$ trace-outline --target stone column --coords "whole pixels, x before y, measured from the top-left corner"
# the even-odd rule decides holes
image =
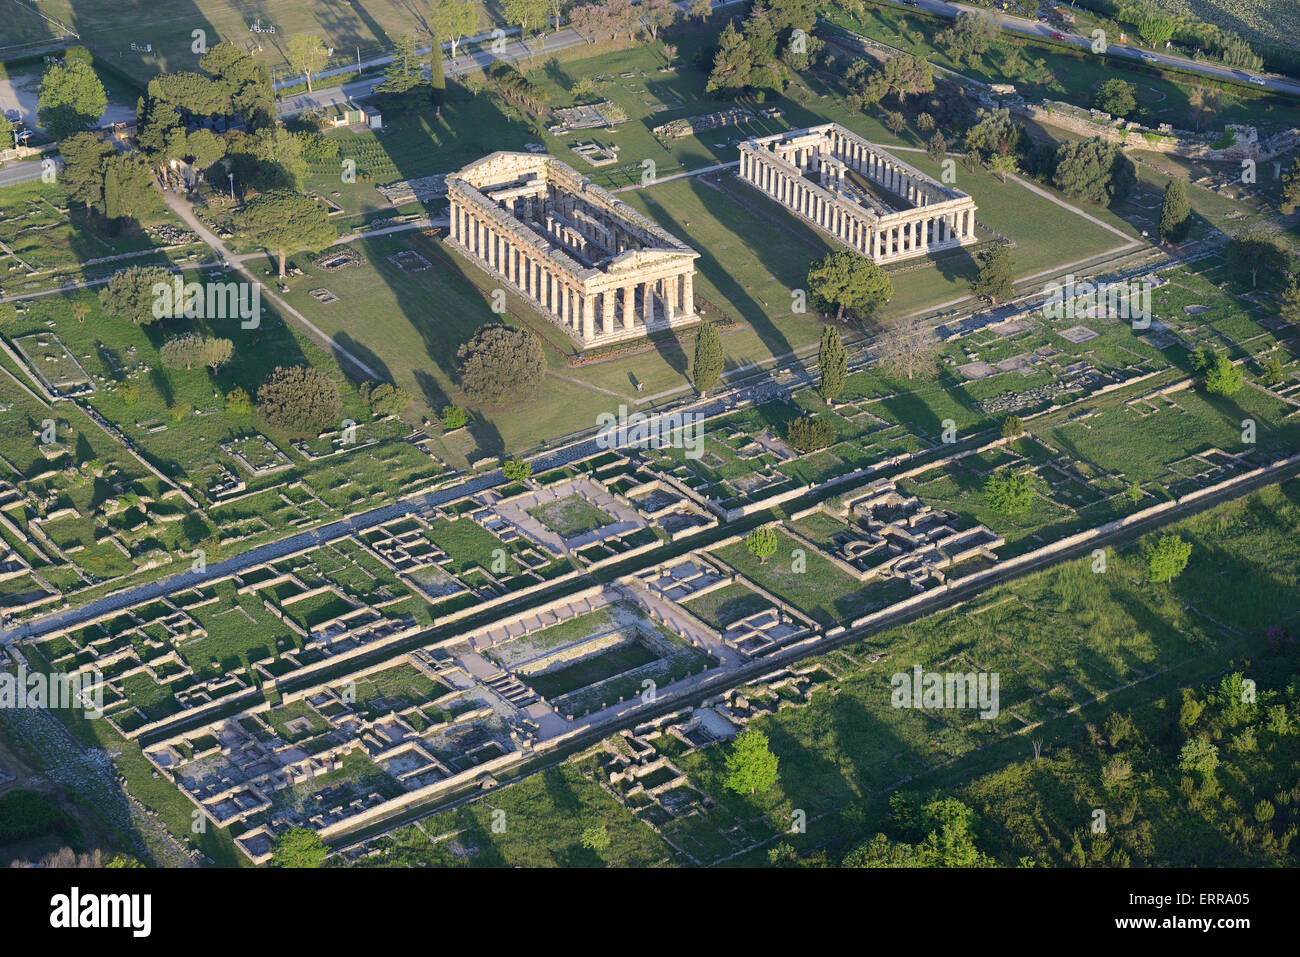
[[[683,275],[683,291],[682,295],[683,303],[683,313],[694,316],[695,312],[693,298],[693,271],[689,269]]]
[[[594,323],[594,294],[584,292],[581,297],[581,328],[580,333],[583,340],[588,341],[592,338]]]
[[[602,304],[601,333],[606,334],[612,332],[615,310],[615,306],[616,290],[608,289],[601,294]]]
[[[623,330],[629,330],[633,328],[635,323],[635,306],[636,286],[632,285],[623,288],[623,303],[622,324]]]
[[[643,293],[644,297],[643,306],[643,321],[644,325],[648,326],[653,322],[655,314],[655,303],[654,282],[648,281],[643,284]]]
[[[665,289],[664,302],[664,308],[665,318],[667,322],[671,323],[675,320],[676,302],[678,293],[677,284],[677,279],[674,275],[673,277],[668,277],[663,280]]]
[[[559,292],[560,302],[559,313],[562,324],[567,328],[571,326],[570,307],[570,295],[571,291],[565,282],[562,279],[559,286]]]

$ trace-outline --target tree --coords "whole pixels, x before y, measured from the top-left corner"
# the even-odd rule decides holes
[[[519,26],[521,30],[521,36],[526,38],[530,26],[540,27],[547,14],[548,0],[503,0],[502,11],[508,24]]]
[[[641,0],[639,7],[641,20],[652,40],[657,40],[660,31],[674,23],[680,15],[680,11],[673,0]]]
[[[1023,512],[1033,500],[1032,475],[1029,471],[1015,471],[1010,468],[1002,468],[990,475],[986,482],[984,492],[985,501],[989,508],[1007,517]]]
[[[160,350],[161,357],[163,364],[169,368],[178,369],[190,369],[193,363],[199,359],[202,342],[202,337],[194,334],[184,334],[169,339],[164,342]]]
[[[1178,763],[1179,769],[1185,772],[1194,772],[1207,779],[1211,778],[1219,763],[1218,747],[1206,738],[1198,736],[1186,742],[1180,750]]]
[[[537,337],[527,330],[509,327],[499,323],[489,323],[479,328],[471,339],[460,347],[457,354],[461,386],[473,402],[488,405],[497,405],[531,396],[545,372],[545,358],[541,344]]]
[[[1279,356],[1275,353],[1271,353],[1261,364],[1262,377],[1266,385],[1270,387],[1275,387],[1281,384],[1286,378],[1285,369]]]
[[[753,794],[770,790],[778,781],[778,757],[771,752],[767,736],[757,729],[750,727],[737,736],[725,760],[726,769],[725,786],[732,791],[743,794]]]
[[[1002,437],[1017,437],[1022,436],[1025,432],[1025,428],[1023,420],[1019,416],[1011,415],[1005,418],[1002,425],[1001,431]]]
[[[531,463],[513,456],[512,458],[503,462],[501,468],[504,477],[508,480],[514,482],[522,482],[531,477],[533,471]]]
[[[1136,168],[1118,144],[1107,142],[1098,137],[1087,140],[1066,142],[1058,148],[1053,179],[1055,185],[1069,196],[1086,199],[1099,204],[1109,204],[1123,200],[1136,184]]]
[[[1009,299],[1013,291],[1015,266],[1012,258],[1009,243],[999,242],[979,254],[979,271],[971,286],[972,292],[977,296],[987,299],[993,304]]]
[[[14,128],[7,116],[0,112],[0,151],[10,150],[16,147],[16,137]]]
[[[253,243],[275,253],[278,260],[278,275],[282,280],[285,276],[286,252],[296,250],[319,251],[331,245],[338,237],[334,227],[330,224],[326,210],[316,199],[285,189],[277,189],[261,194],[246,204],[237,218],[238,228],[247,235]]]
[[[385,80],[374,87],[376,92],[388,95],[401,95],[409,92],[422,82],[419,60],[416,55],[414,38],[409,34],[403,33],[394,38],[393,60],[385,70]]]
[[[1207,393],[1226,397],[1235,394],[1243,385],[1243,375],[1241,369],[1233,363],[1228,356],[1209,347],[1204,347],[1194,356],[1192,362],[1194,371],[1203,378]]]
[[[291,435],[307,437],[318,435],[328,426],[337,422],[341,407],[341,398],[337,387],[329,377],[311,366],[299,365],[287,367],[277,367],[258,391],[258,409],[264,419],[273,426]]]
[[[446,91],[446,82],[441,41],[435,35],[431,39],[430,64],[430,77],[429,84],[431,98],[435,105],[441,105],[445,99]]]
[[[1095,101],[1096,109],[1120,117],[1127,117],[1136,107],[1136,88],[1132,85],[1119,78],[1112,78],[1103,82],[1098,91]]]
[[[928,140],[926,146],[927,155],[935,162],[940,162],[946,154],[948,147],[948,140],[941,131],[935,130],[934,134]]]
[[[706,88],[709,93],[717,92],[737,94],[749,88],[754,57],[748,41],[736,27],[734,21],[729,21],[719,36],[719,44]]]
[[[328,62],[329,53],[320,37],[308,34],[296,34],[289,40],[286,56],[290,65],[295,71],[304,74],[308,90],[312,91],[312,77],[320,72]]]
[[[901,111],[886,111],[884,124],[889,131],[897,135],[901,133],[906,125],[905,119]]]
[[[936,124],[933,116],[927,112],[922,112],[916,116],[915,121],[918,131],[922,133],[929,133],[934,131]]]
[[[373,414],[382,417],[398,415],[408,407],[413,400],[411,393],[405,389],[386,382],[365,383],[361,389],[361,394]]]
[[[273,845],[271,862],[273,867],[290,868],[318,868],[324,865],[328,852],[322,840],[314,831],[303,828],[290,828],[281,833],[276,839]]]
[[[874,344],[877,364],[887,375],[897,378],[906,378],[910,383],[917,375],[926,376],[935,370],[935,360],[940,344],[932,328],[919,317],[900,321],[884,328],[876,338]]]
[[[931,64],[923,57],[908,55],[894,56],[885,62],[883,72],[886,91],[896,93],[900,106],[904,103],[906,96],[931,92],[935,89]]]
[[[478,24],[478,10],[471,4],[466,3],[462,0],[433,0],[428,13],[428,19],[431,31],[435,38],[445,38],[451,43],[451,58],[456,59],[458,45]]]
[[[172,274],[161,266],[133,266],[116,271],[100,294],[101,308],[104,313],[139,324],[149,324],[162,317],[155,315],[154,307],[157,299],[153,288],[160,283],[170,286],[172,282]]]
[[[692,375],[693,383],[701,395],[705,394],[720,383],[725,361],[720,334],[716,326],[711,322],[706,320],[699,327],[696,338]]]
[[[161,208],[161,199],[153,184],[153,176],[148,162],[139,152],[124,155],[114,154],[105,160],[102,170],[104,185],[102,213],[116,231],[124,219],[142,220]]]
[[[1190,225],[1190,206],[1185,186],[1181,179],[1173,178],[1168,181],[1164,192],[1159,229],[1161,240],[1167,242],[1178,242],[1185,236]]]
[[[212,75],[216,90],[228,105],[228,109],[241,118],[249,131],[255,131],[273,124],[275,116],[274,103],[275,97],[269,70],[234,43],[222,42],[208,50],[199,61],[200,68]]]
[[[1009,153],[1007,154],[996,154],[989,158],[988,165],[990,171],[997,175],[1000,182],[1005,183],[1008,175],[1013,175],[1018,169],[1018,158],[1015,154]]]
[[[778,547],[778,538],[775,530],[770,526],[761,526],[752,530],[746,537],[746,547],[750,553],[759,559],[761,564],[765,564],[768,558],[775,554]]]
[[[835,320],[840,323],[848,313],[860,318],[866,317],[893,297],[892,282],[884,269],[869,259],[851,250],[836,250],[814,262],[810,267],[807,279],[810,295],[814,305],[822,311],[835,310]]]
[[[606,850],[612,841],[605,822],[585,827],[581,836],[581,842],[583,847],[597,852]]]
[[[104,172],[108,160],[115,152],[112,146],[102,142],[90,133],[82,132],[74,134],[61,142],[59,148],[64,164],[60,174],[63,182],[69,188],[69,199],[73,202],[78,202],[102,214],[104,207]]]
[[[819,392],[825,402],[829,404],[834,402],[842,392],[846,381],[848,369],[848,356],[841,339],[839,330],[831,325],[823,328],[818,361],[820,376]]]
[[[1289,259],[1287,248],[1274,229],[1261,223],[1248,226],[1229,239],[1225,250],[1228,263],[1234,270],[1250,273],[1252,289],[1257,286],[1258,273],[1262,270],[1267,274],[1281,270]]]
[[[981,108],[976,115],[976,120],[965,133],[965,148],[976,153],[980,162],[988,162],[993,156],[1014,154],[1018,152],[1019,145],[1025,134],[1023,126],[1012,122],[1009,109],[988,110]]]
[[[1300,323],[1300,276],[1292,275],[1288,277],[1287,282],[1280,295],[1279,313],[1282,318],[1291,323]]]
[[[191,160],[198,170],[208,170],[226,155],[226,144],[224,139],[208,129],[199,129],[188,133],[185,140],[185,157]]]
[[[1291,215],[1300,204],[1300,156],[1296,156],[1282,176],[1282,190],[1280,202],[1281,213]]]
[[[1192,551],[1192,545],[1174,534],[1165,534],[1152,546],[1148,548],[1145,554],[1148,581],[1154,583],[1168,583],[1181,574],[1187,565]]]
[[[1139,36],[1145,44],[1153,48],[1163,47],[1172,37],[1177,27],[1177,20],[1170,16],[1162,15],[1154,8],[1144,8],[1138,16],[1136,24]]]
[[[703,22],[709,19],[712,14],[712,0],[690,0],[688,11],[690,17],[695,20]]]
[[[79,58],[52,63],[47,69],[39,86],[37,114],[40,124],[51,139],[62,140],[74,133],[96,127],[107,106],[107,98],[103,85],[91,67]]]

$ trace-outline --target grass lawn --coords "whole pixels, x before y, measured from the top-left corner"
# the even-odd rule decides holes
[[[588,502],[580,496],[574,495],[530,509],[528,513],[557,534],[566,539],[609,525],[614,521],[613,517]]]

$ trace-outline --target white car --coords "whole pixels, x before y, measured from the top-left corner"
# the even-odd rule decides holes
[[[1265,86],[1266,82],[1263,78],[1256,76],[1250,76],[1247,78],[1250,83],[1260,86]]]
[[[1149,62],[1158,62],[1158,58],[1148,53],[1142,53],[1140,58],[1144,61]]]

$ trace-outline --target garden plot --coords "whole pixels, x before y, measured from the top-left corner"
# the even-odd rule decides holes
[[[76,396],[95,391],[95,384],[78,361],[67,348],[58,336],[53,333],[36,333],[15,339],[14,344],[29,366],[38,376],[52,395],[58,397]]]

